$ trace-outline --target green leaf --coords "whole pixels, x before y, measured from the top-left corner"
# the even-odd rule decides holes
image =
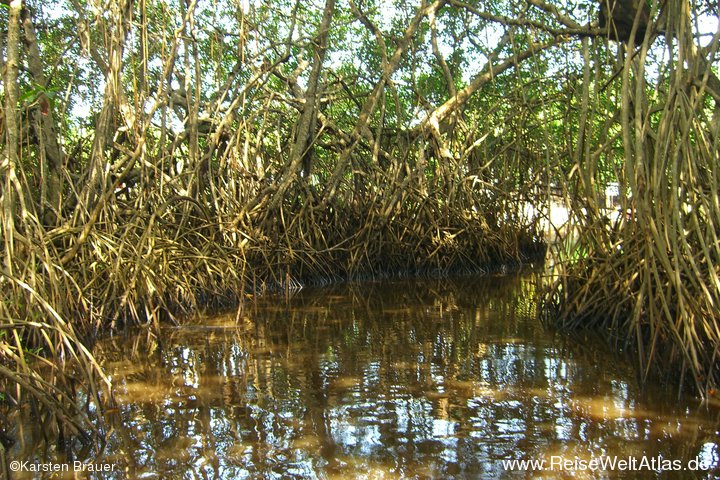
[[[29,90],[22,93],[19,99],[21,103],[22,102],[31,101],[35,101],[40,94],[41,92],[39,89],[35,88]]]

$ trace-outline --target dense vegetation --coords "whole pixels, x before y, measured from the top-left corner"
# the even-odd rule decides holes
[[[87,347],[97,335],[127,324],[145,325],[150,345],[162,342],[157,326],[200,308],[242,301],[244,294],[270,288],[291,289],[303,283],[403,274],[441,274],[479,271],[496,265],[522,262],[545,253],[539,212],[557,189],[571,206],[577,229],[561,246],[555,278],[543,301],[542,317],[563,328],[602,328],[637,349],[645,372],[655,365],[681,372],[702,396],[718,385],[720,282],[718,130],[720,93],[716,64],[719,36],[716,2],[666,2],[650,1],[634,21],[598,22],[598,2],[369,1],[360,0],[221,2],[158,0],[2,1],[2,134],[0,360],[1,401],[8,407],[30,400],[40,419],[63,437],[97,432],[98,421],[90,422],[111,398],[111,388]],[[610,224],[597,198],[610,180],[620,185],[623,216]]]

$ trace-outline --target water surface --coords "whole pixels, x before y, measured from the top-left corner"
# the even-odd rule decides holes
[[[112,463],[117,471],[96,478],[327,478],[718,478],[720,474],[720,416],[717,406],[703,407],[690,397],[678,401],[676,393],[658,386],[640,389],[628,358],[614,355],[598,341],[577,341],[545,332],[536,320],[533,301],[539,281],[538,275],[511,275],[436,281],[381,282],[303,290],[289,298],[275,297],[249,298],[242,310],[163,329],[162,345],[148,353],[144,337],[120,337],[101,343],[96,352],[115,385],[119,406],[107,419],[112,429],[104,451],[86,461]],[[554,471],[508,470],[502,461],[511,459],[553,461]],[[642,471],[611,469],[589,471],[590,461],[613,459],[635,461]],[[697,457],[707,471],[664,471],[662,461],[687,462]],[[38,458],[31,445],[20,443],[13,453],[19,458]],[[571,462],[559,471],[559,461]]]

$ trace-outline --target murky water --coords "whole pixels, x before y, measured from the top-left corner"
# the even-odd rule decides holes
[[[641,390],[627,361],[594,342],[579,343],[546,333],[534,318],[533,299],[539,278],[528,275],[435,281],[386,282],[303,290],[289,299],[268,297],[249,301],[242,312],[198,320],[187,326],[165,328],[163,346],[150,353],[138,351],[144,343],[132,338],[108,340],[96,351],[116,385],[119,408],[107,418],[112,429],[105,451],[85,461],[111,465],[116,472],[97,474],[96,478],[328,478],[718,478],[720,474],[720,410],[717,405],[702,407],[693,399],[678,400],[675,393],[657,387]],[[502,463],[508,460],[544,460],[544,470],[531,471]],[[20,442],[12,453],[18,458],[35,458],[31,445]],[[703,471],[670,471],[695,460]],[[16,478],[35,478],[37,474],[23,473]],[[615,467],[593,463],[617,461]]]

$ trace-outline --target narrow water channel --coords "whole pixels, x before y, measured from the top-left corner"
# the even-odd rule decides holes
[[[594,341],[578,342],[546,333],[536,320],[533,301],[540,279],[534,274],[433,281],[380,282],[302,290],[288,299],[270,296],[248,300],[242,312],[198,319],[183,327],[164,327],[163,348],[147,353],[138,338],[114,338],[99,345],[96,352],[116,386],[119,408],[107,419],[112,430],[105,450],[89,461],[114,465],[114,473],[97,474],[95,478],[189,479],[306,478],[717,478],[720,474],[720,415],[718,405],[702,406],[691,397],[678,401],[676,392],[657,386],[640,389],[630,362]],[[531,472],[502,463],[508,460],[544,460],[546,470]],[[12,453],[17,458],[42,459],[31,443],[19,441]],[[634,466],[590,469],[595,461],[635,461]],[[705,471],[668,471],[696,458]],[[18,478],[36,478],[36,474],[18,474]]]

